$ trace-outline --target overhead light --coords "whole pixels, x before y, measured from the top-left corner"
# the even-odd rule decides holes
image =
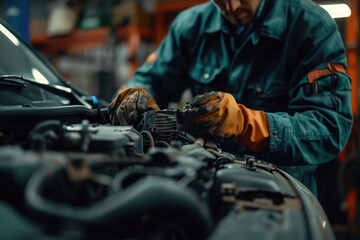
[[[320,4],[320,6],[326,10],[330,15],[333,18],[345,18],[350,16],[351,15],[351,11],[350,7],[346,4]]]

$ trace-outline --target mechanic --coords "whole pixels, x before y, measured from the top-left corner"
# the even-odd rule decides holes
[[[166,37],[158,48],[136,72],[126,86],[121,88],[109,106],[109,113],[113,124],[128,125],[137,123],[145,111],[152,109],[166,108],[169,102],[177,102],[185,89],[190,88],[194,97],[191,102],[192,107],[184,112],[197,135],[201,136],[205,135],[225,139],[220,147],[224,150],[236,154],[247,153],[274,164],[299,180],[316,194],[316,182],[314,173],[318,165],[335,159],[345,146],[350,134],[353,120],[351,105],[351,81],[346,72],[347,61],[343,43],[335,22],[324,9],[310,0],[215,0],[190,8],[180,13],[173,22]]]

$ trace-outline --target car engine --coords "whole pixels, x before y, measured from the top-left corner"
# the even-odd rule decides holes
[[[177,109],[166,109],[146,112],[139,126],[112,126],[108,124],[98,124],[85,119],[78,123],[65,123],[59,120],[48,119],[41,121],[20,137],[15,138],[19,144],[6,144],[7,135],[1,132],[0,163],[1,192],[0,199],[14,211],[10,213],[17,217],[12,224],[17,229],[9,233],[9,228],[4,234],[19,234],[18,229],[26,227],[31,233],[45,238],[78,239],[258,239],[330,239],[334,237],[325,214],[314,196],[296,180],[273,165],[248,155],[238,156],[222,151],[214,142],[200,138],[197,139],[184,130],[181,111]]]

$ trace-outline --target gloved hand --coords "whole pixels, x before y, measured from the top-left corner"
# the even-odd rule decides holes
[[[249,109],[240,104],[238,105],[232,94],[221,92],[212,92],[197,96],[191,101],[192,108],[185,110],[185,117],[197,135],[204,136],[212,136],[229,139],[234,139],[254,152],[263,152],[268,148],[269,142],[269,131],[265,112]]]
[[[109,106],[109,114],[112,125],[120,125],[124,126],[133,125],[138,125],[141,119],[141,114],[149,110],[159,110],[159,108],[152,96],[148,92],[145,88],[141,87],[129,87],[120,89],[116,97],[112,101]]]

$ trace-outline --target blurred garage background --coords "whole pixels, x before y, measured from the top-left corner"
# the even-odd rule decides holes
[[[1,0],[0,5],[0,17],[6,21],[25,39],[46,57],[68,80],[91,94],[110,100],[117,89],[126,83],[136,69],[156,47],[160,42],[167,32],[169,24],[179,11],[207,0]],[[358,0],[316,0],[320,4],[330,12],[337,23],[345,44],[348,54],[348,72],[352,79],[353,109],[355,122],[352,135],[347,147],[337,160],[320,167],[318,173],[319,193],[318,197],[328,216],[338,239],[349,239],[353,236],[360,238],[359,186],[360,182],[359,139],[358,108],[358,53],[359,43],[358,32],[360,5]],[[331,4],[341,4],[335,6]]]

